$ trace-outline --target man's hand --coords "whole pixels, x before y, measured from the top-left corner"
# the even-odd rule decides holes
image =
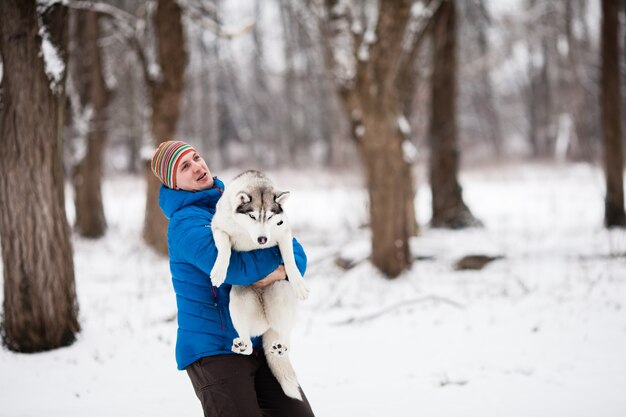
[[[286,279],[287,277],[284,265],[281,264],[277,269],[264,278],[251,285],[254,287],[261,288],[266,287],[273,283],[277,281]]]

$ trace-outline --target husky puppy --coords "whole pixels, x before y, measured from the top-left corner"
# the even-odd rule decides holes
[[[233,341],[232,349],[235,353],[252,354],[251,337],[263,335],[263,344],[269,366],[287,396],[301,400],[297,379],[286,353],[290,345],[290,335],[295,323],[297,312],[297,299],[306,300],[309,291],[296,265],[292,245],[292,232],[282,206],[289,196],[289,192],[278,191],[263,173],[256,171],[246,171],[235,178],[218,201],[211,226],[218,253],[217,259],[210,275],[213,285],[219,287],[225,280],[232,248],[238,251],[246,251],[278,245],[283,259],[288,280],[278,281],[265,288],[232,285],[229,308],[234,327],[240,336]]]

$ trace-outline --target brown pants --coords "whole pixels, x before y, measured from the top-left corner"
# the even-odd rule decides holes
[[[233,354],[203,357],[186,368],[196,393],[202,405],[205,417],[315,417],[304,394],[301,389],[303,401],[293,399],[285,395],[281,387],[269,368],[263,353],[259,354],[255,353],[249,356]]]

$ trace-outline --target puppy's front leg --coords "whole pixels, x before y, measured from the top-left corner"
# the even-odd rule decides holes
[[[283,259],[287,276],[293,288],[298,299],[302,300],[306,300],[309,294],[309,290],[304,281],[304,280],[297,267],[294,256],[292,238],[290,233],[286,233],[286,236],[280,238],[277,242]]]
[[[218,287],[225,281],[231,253],[231,247],[230,238],[228,234],[217,228],[213,230],[213,237],[218,251],[218,255],[210,274],[212,285]]]

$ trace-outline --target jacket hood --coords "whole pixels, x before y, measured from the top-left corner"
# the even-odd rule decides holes
[[[224,189],[224,183],[216,177],[214,177],[214,184],[211,189],[196,191],[175,190],[162,185],[159,194],[159,205],[166,217],[169,219],[179,210],[190,205],[204,205],[214,208],[217,202],[221,196]]]

